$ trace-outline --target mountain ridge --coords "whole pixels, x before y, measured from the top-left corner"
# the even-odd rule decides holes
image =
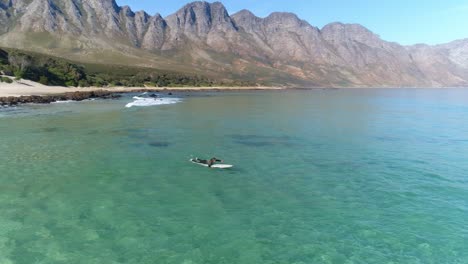
[[[301,85],[327,87],[428,87],[468,86],[468,38],[441,45],[418,45],[406,46],[383,40],[376,34],[359,24],[330,23],[319,29],[292,13],[276,12],[262,18],[245,9],[231,15],[221,2],[198,1],[187,4],[172,14],[165,17],[158,14],[152,16],[142,10],[135,12],[128,6],[118,6],[115,0],[96,1],[92,0],[0,0],[0,23],[5,26],[0,31],[0,46],[15,47],[91,62],[131,64],[189,72],[191,67],[218,78],[256,80],[260,82],[294,86]]]

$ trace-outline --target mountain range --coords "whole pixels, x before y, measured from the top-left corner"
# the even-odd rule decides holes
[[[129,6],[120,6],[113,0],[0,0],[0,46],[39,52],[84,62],[130,65],[161,69],[184,73],[194,73],[227,80],[247,80],[271,85],[322,87],[468,87],[468,39],[459,40],[446,44],[433,46],[422,44],[407,46],[383,40],[377,35],[359,24],[331,23],[320,29],[291,13],[275,12],[264,18],[258,17],[246,9],[230,15],[221,2],[195,2],[187,4],[175,13],[166,17],[156,14],[152,16],[143,11],[133,12]]]

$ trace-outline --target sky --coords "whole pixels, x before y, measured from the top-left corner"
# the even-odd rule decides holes
[[[380,36],[384,40],[397,42],[404,45],[409,45],[421,43],[432,44],[438,44],[447,43],[454,40],[468,38],[468,0],[269,0],[265,1],[255,0],[221,0],[231,15],[243,9],[248,9],[260,17],[265,17],[274,12],[293,12],[314,26],[321,28],[325,25],[332,22],[355,23],[361,24]],[[177,0],[168,0],[164,1],[154,0],[117,0],[118,5],[128,5],[135,11],[143,10],[152,15],[159,13],[164,17],[173,13],[191,1]]]

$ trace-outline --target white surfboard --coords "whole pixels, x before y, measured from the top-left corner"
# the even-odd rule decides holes
[[[234,165],[224,164],[215,164],[211,166],[211,168],[215,168],[222,169],[232,168],[233,166]],[[188,160],[193,163],[201,166],[208,167],[208,164],[204,164],[202,163],[196,162],[192,159]]]

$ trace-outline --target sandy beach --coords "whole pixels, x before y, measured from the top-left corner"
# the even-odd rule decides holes
[[[48,86],[32,81],[22,79],[9,84],[4,82],[0,82],[0,97],[8,97],[13,96],[13,97],[37,95],[39,96],[44,95],[62,94],[63,93],[80,91],[79,92],[99,91],[122,92],[128,92],[146,90],[152,90],[156,91],[165,90],[169,91],[186,90],[194,91],[217,90],[278,90],[284,88],[278,87],[103,87],[105,88],[97,87],[74,87],[52,86]]]

